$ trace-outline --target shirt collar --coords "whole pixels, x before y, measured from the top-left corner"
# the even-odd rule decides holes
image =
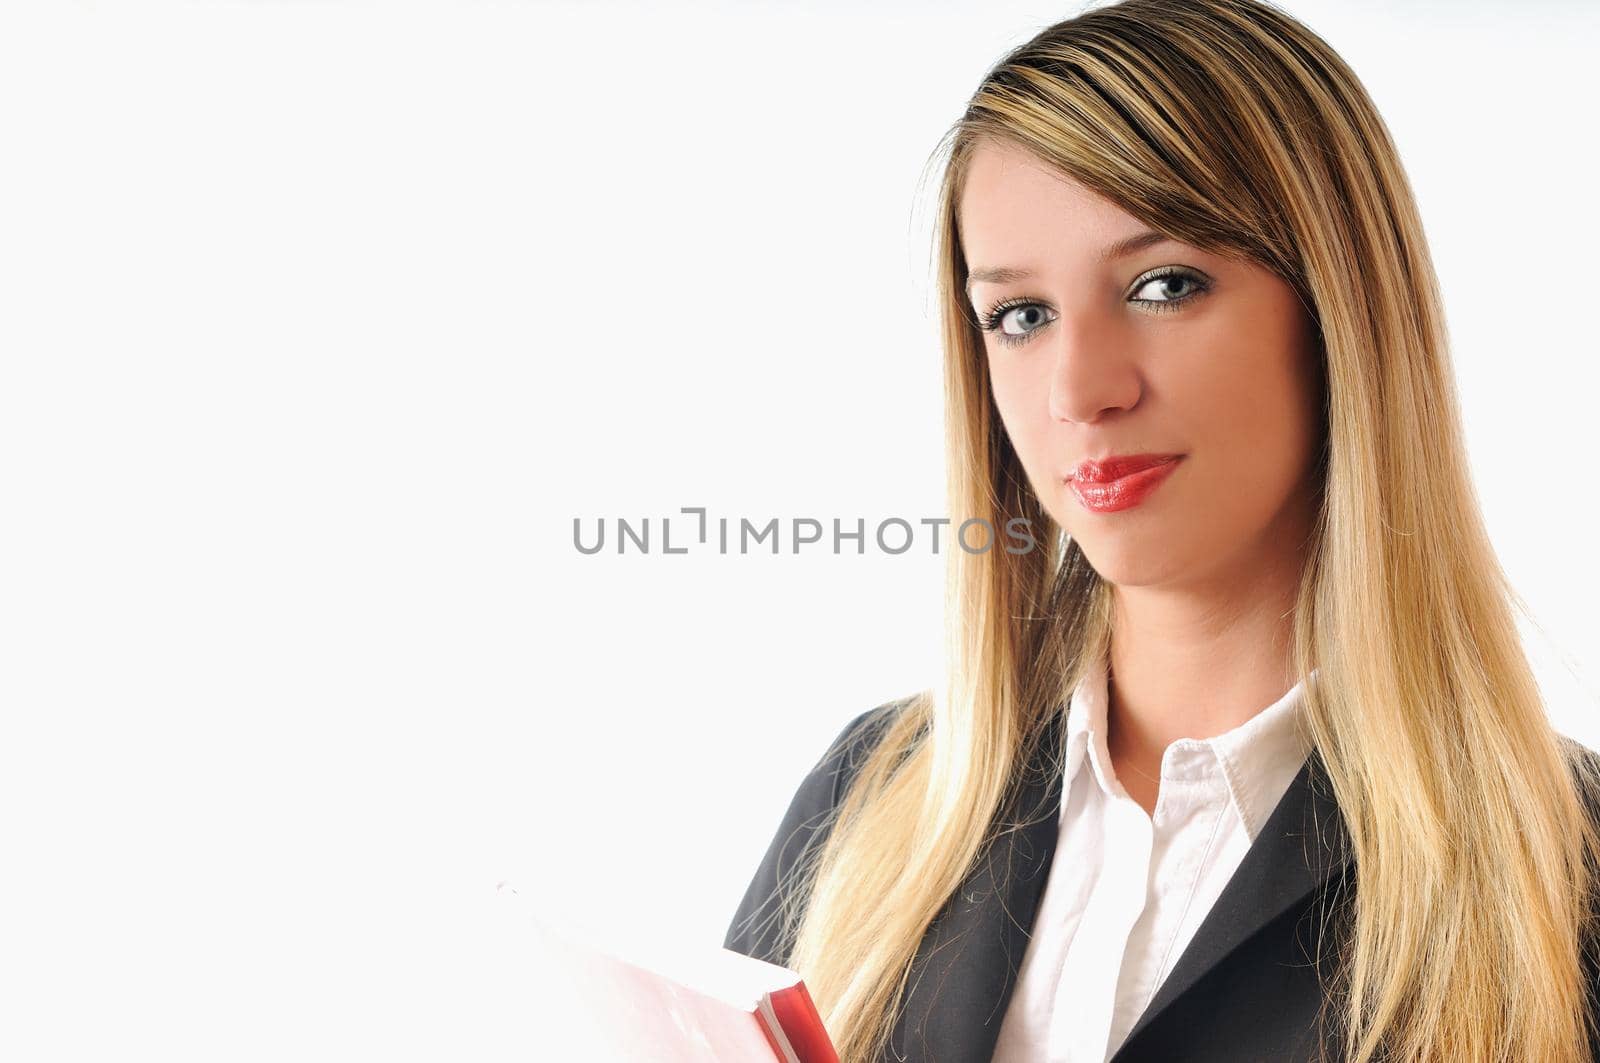
[[[1225,789],[1252,843],[1312,747],[1301,731],[1304,684],[1298,683],[1280,698],[1228,732],[1205,739],[1183,738],[1174,741],[1163,754],[1161,772],[1163,783],[1170,779],[1216,778]],[[1093,779],[1106,796],[1121,796],[1125,792],[1115,778],[1106,740],[1108,688],[1105,662],[1102,656],[1091,664],[1072,692],[1067,720],[1062,812],[1065,816],[1066,797],[1085,760],[1089,762]]]

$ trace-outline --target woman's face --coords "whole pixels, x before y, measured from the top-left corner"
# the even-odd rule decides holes
[[[1262,566],[1298,557],[1312,519],[1312,470],[1321,440],[1321,369],[1310,319],[1290,285],[1257,264],[1232,260],[1168,239],[1117,246],[1148,231],[1141,221],[1018,148],[989,144],[977,148],[958,208],[960,238],[970,272],[969,299],[984,332],[987,363],[997,408],[1034,491],[1101,576],[1119,587],[1244,580]],[[1136,478],[1090,487],[1090,477],[1115,477],[1116,468],[1080,470],[1084,461],[1139,454],[1181,456]]]

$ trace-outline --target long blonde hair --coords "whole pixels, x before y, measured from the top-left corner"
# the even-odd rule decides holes
[[[1109,588],[1040,506],[1003,431],[988,386],[982,342],[963,300],[966,271],[955,218],[968,158],[982,141],[1018,145],[1167,235],[1264,265],[1294,287],[1317,325],[1324,365],[1326,425],[1316,529],[1308,542],[1294,625],[1294,667],[1306,690],[1306,722],[1349,831],[1357,881],[1334,997],[1346,1061],[1588,1060],[1589,1017],[1582,957],[1600,842],[1582,802],[1590,765],[1578,745],[1553,731],[1513,619],[1523,605],[1500,568],[1481,519],[1468,468],[1436,280],[1411,190],[1385,126],[1353,72],[1321,38],[1276,8],[1253,0],[1125,0],[1048,27],[993,66],[946,137],[936,248],[947,396],[948,487],[952,524],[976,516],[996,529],[1018,516],[1053,535],[1030,553],[948,551],[946,670],[936,688],[908,699],[865,759],[803,881],[804,904],[789,910],[790,964],[804,975],[846,1063],[877,1060],[886,1048],[919,941],[993,836],[999,809],[1038,736],[1109,636]]]

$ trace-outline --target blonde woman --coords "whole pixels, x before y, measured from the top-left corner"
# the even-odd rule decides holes
[[[938,235],[952,520],[1027,521],[1037,548],[950,549],[948,668],[938,688],[859,715],[803,782],[728,931],[728,947],[794,967],[805,977],[846,1063],[1245,1061],[1571,1061],[1594,1055],[1596,768],[1586,749],[1552,730],[1513,623],[1517,601],[1490,548],[1469,477],[1436,282],[1413,197],[1387,131],[1358,80],[1325,42],[1276,8],[1247,0],[1126,0],[1049,27],[995,65],[948,136]]]

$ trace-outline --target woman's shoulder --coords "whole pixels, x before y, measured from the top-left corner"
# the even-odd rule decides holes
[[[803,812],[805,818],[830,812],[841,803],[853,779],[894,722],[910,709],[921,695],[913,694],[880,704],[853,717],[827,746],[798,787],[790,812],[790,819]]]
[[[1557,737],[1569,767],[1577,783],[1580,797],[1584,800],[1590,817],[1600,823],[1600,752],[1567,735],[1558,733]]]
[[[810,854],[824,842],[834,821],[833,815],[862,765],[892,724],[921,696],[911,695],[878,705],[853,717],[836,736],[800,782],[728,928],[725,947],[783,965],[786,961],[788,946],[781,917],[800,871]]]
[[[837,805],[848,788],[849,783],[892,725],[911,709],[921,695],[914,694],[881,704],[854,717],[831,743],[814,769],[830,777],[830,801]]]
[[[1591,887],[1588,903],[1588,920],[1583,931],[1580,960],[1587,987],[1587,1005],[1594,1018],[1594,1031],[1589,1049],[1596,1060],[1600,1060],[1600,892]],[[1600,824],[1600,753],[1567,735],[1558,734],[1559,743],[1576,781],[1578,794],[1591,821]]]

